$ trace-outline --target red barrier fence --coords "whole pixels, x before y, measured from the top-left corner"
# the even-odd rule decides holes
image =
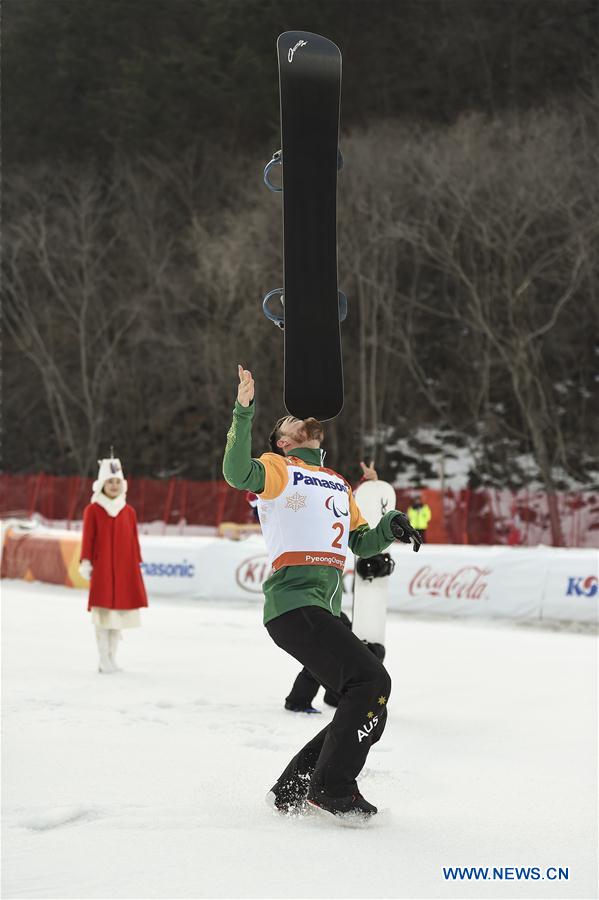
[[[548,545],[557,544],[573,547],[599,547],[599,492],[562,492],[551,498],[542,493],[490,489],[482,490],[441,491],[428,489],[420,492],[431,507],[432,517],[427,536],[431,543]],[[168,525],[178,524],[216,526],[225,521],[245,523],[253,520],[243,491],[232,489],[223,481],[189,481],[177,479],[163,480],[128,477],[128,500],[135,509],[140,522],[162,522]],[[0,516],[40,514],[45,519],[66,522],[79,521],[90,497],[92,480],[68,476],[2,474],[0,478]],[[397,488],[398,508],[406,509],[415,491]]]
[[[217,526],[223,521],[245,522],[250,520],[245,494],[232,488],[223,481],[189,481],[177,479],[162,480],[128,477],[128,501],[135,509],[140,522],[162,522],[166,524],[180,524]],[[47,520],[80,521],[92,492],[92,480],[75,476],[29,475],[16,475],[2,474],[0,478],[0,516],[17,514],[30,516],[37,513]]]

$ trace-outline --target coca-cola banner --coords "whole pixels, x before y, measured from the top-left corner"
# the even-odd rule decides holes
[[[406,552],[405,548],[394,546],[391,551],[396,563],[390,586],[389,608],[415,612],[435,612],[464,616],[503,616],[511,618],[533,619],[548,618],[590,620],[597,616],[597,601],[589,597],[587,603],[568,603],[565,596],[558,598],[555,586],[563,566],[573,573],[585,573],[597,565],[598,553],[592,550],[568,550],[548,548],[479,547],[446,545],[425,545],[419,553]],[[544,605],[548,594],[552,599],[550,612]]]

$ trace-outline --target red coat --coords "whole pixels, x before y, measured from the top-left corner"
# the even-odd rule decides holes
[[[88,610],[93,606],[125,610],[148,606],[147,596],[140,569],[141,556],[137,530],[137,521],[134,509],[127,504],[116,517],[111,517],[97,502],[86,505],[84,512],[81,558],[90,560],[93,568],[89,593]]]

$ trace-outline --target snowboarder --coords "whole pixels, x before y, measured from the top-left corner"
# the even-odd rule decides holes
[[[90,582],[88,605],[95,631],[99,655],[98,672],[105,674],[113,673],[119,670],[115,660],[122,629],[139,627],[141,623],[139,608],[149,605],[140,569],[141,558],[135,510],[126,502],[127,483],[124,477],[120,461],[112,457],[100,460],[98,478],[93,482],[91,502],[85,507],[79,571],[82,577]]]
[[[420,539],[403,514],[395,510],[384,515],[376,528],[370,529],[357,508],[349,484],[336,472],[323,466],[323,426],[314,418],[301,420],[288,415],[278,421],[270,436],[270,451],[255,460],[251,456],[251,428],[254,411],[254,381],[250,371],[238,366],[239,386],[223,462],[223,473],[228,483],[239,489],[254,491],[259,497],[259,513],[273,574],[262,584],[265,597],[264,623],[273,641],[310,670],[322,684],[342,695],[333,720],[294,756],[267,796],[276,809],[286,812],[300,811],[306,802],[331,816],[372,816],[378,809],[361,796],[355,779],[363,767],[371,745],[379,740],[385,727],[391,680],[381,661],[340,621],[341,577],[348,548],[361,557],[382,552],[397,538],[419,550]]]

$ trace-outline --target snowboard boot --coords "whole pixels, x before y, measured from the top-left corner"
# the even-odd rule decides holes
[[[109,630],[102,628],[96,626],[96,637],[99,654],[98,671],[103,674],[110,674],[115,672],[116,670],[110,656],[110,645]]]
[[[304,703],[292,703],[287,700],[285,702],[285,709],[289,711],[302,713],[313,714],[321,714],[321,711],[313,707],[310,702]]]
[[[298,814],[305,810],[306,803],[305,803],[310,781],[310,775],[303,775],[297,774],[294,778],[282,784],[278,782],[273,786],[266,796],[266,802],[273,809],[285,814],[291,815]]]
[[[119,643],[121,639],[121,632],[117,629],[108,629],[109,641],[109,659],[113,666],[114,671],[122,671],[122,668],[117,664],[116,659],[117,652]]]
[[[334,817],[341,823],[361,822],[369,819],[378,812],[377,808],[371,804],[357,791],[349,796],[339,797],[333,797],[326,795],[323,791],[310,788],[306,799],[308,804],[319,811]]]

